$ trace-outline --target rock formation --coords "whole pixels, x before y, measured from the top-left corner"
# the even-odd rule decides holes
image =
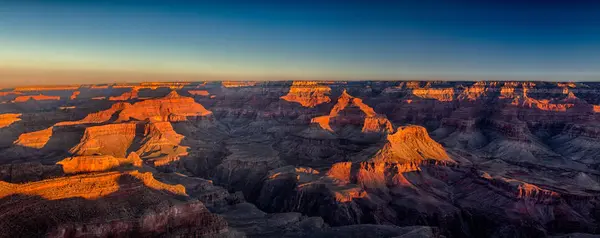
[[[59,122],[54,125],[59,126],[78,125],[81,124],[97,124],[107,122],[111,119],[114,114],[123,110],[128,107],[131,107],[131,104],[127,103],[115,103],[109,109],[89,114],[84,118],[80,120],[76,121],[71,121]]]
[[[133,89],[129,92],[126,92],[119,96],[115,96],[109,97],[109,100],[112,101],[125,101],[137,98],[138,96],[138,89],[136,88],[132,88]]]
[[[212,112],[206,109],[200,104],[195,102],[193,98],[181,96],[174,91],[173,91],[164,98],[150,99],[135,103],[130,107],[124,108],[119,114],[119,121],[139,120],[142,121],[148,119],[152,121],[184,121],[187,117],[196,116],[206,116],[212,113]]]
[[[82,156],[78,156],[70,157],[56,163],[61,165],[65,173],[73,173],[96,172],[107,171],[120,166],[127,165],[132,165],[138,167],[142,167],[142,160],[135,152],[131,152],[126,158],[118,158],[108,155]]]
[[[326,85],[319,85],[319,83],[315,81],[294,81],[287,95],[281,97],[281,99],[291,102],[295,102],[299,103],[305,107],[314,107],[320,104],[330,102],[331,100],[328,95],[332,90]]]
[[[457,98],[457,99],[462,100],[475,101],[481,98],[488,90],[486,83],[487,82],[479,81],[481,82],[477,82],[472,85],[468,87],[465,87],[464,89]],[[448,98],[448,95],[446,95],[446,98]]]
[[[49,96],[41,94],[37,95],[26,95],[18,96],[11,102],[17,103],[30,101],[29,100],[39,101],[52,100],[60,100],[60,96]]]
[[[141,146],[136,152],[143,158],[151,162],[155,166],[162,166],[180,159],[178,157],[187,155],[189,147],[181,146],[180,143],[183,140],[184,136],[176,133],[173,129],[170,122],[152,122],[145,125],[143,137],[140,142]]]
[[[387,136],[388,143],[374,156],[373,161],[376,162],[412,163],[416,163],[418,164],[426,160],[433,160],[444,163],[453,161],[448,155],[443,147],[438,143],[431,139],[425,128],[418,126],[405,126],[403,127],[399,127],[396,132]]]
[[[349,237],[353,236],[498,237],[551,237],[581,233],[598,234],[598,212],[600,208],[600,125],[600,84],[588,82],[569,83],[537,82],[416,82],[273,82],[254,83],[171,83],[86,85],[65,90],[59,87],[40,88],[4,95],[0,118],[0,226],[0,237],[199,237]],[[82,92],[73,101],[10,103],[16,96],[43,94],[68,98],[75,91]],[[140,97],[124,102],[90,99],[114,96],[128,90],[139,90]],[[179,96],[173,88],[194,96]]]
[[[16,145],[33,148],[38,149],[40,149],[44,147],[50,139],[53,133],[53,127],[49,127],[49,128],[43,130],[27,133],[21,134],[18,138],[14,143]]]
[[[137,123],[121,123],[119,124],[111,124],[99,126],[94,126],[86,128],[83,136],[79,144],[74,147],[70,150],[71,153],[78,156],[87,156],[102,155],[118,157],[126,157],[128,148],[132,145],[136,135],[136,131]]]
[[[0,114],[0,128],[3,128],[9,126],[14,123],[21,120],[20,117],[23,114],[17,113],[7,113],[3,114]]]
[[[352,123],[362,118],[363,121],[362,132],[368,133],[373,132],[391,132],[393,128],[390,122],[382,115],[378,114],[370,107],[362,102],[362,100],[351,96],[344,90],[342,94],[330,112],[329,115],[316,117],[312,119],[312,123],[317,123],[322,128],[329,131],[334,131],[331,126],[332,120],[340,119],[341,124]],[[340,113],[348,107],[357,107],[364,115],[354,115],[342,114]],[[349,118],[342,118],[347,117]]]
[[[416,96],[421,98],[434,99],[440,101],[448,102],[454,100],[454,95],[455,93],[453,88],[414,88],[413,90],[412,88],[412,93]]]
[[[48,85],[44,86],[23,86],[14,88],[14,91],[21,92],[29,92],[34,91],[38,92],[43,91],[72,91],[76,90],[81,86],[77,85],[60,85],[56,86],[52,85]]]
[[[208,91],[204,90],[188,90],[188,93],[192,95],[199,96],[208,96],[211,94]]]
[[[6,235],[42,236],[58,237],[73,236],[118,237],[139,235],[143,236],[165,234],[184,236],[216,234],[227,232],[227,224],[224,219],[209,212],[201,202],[174,199],[175,196],[187,196],[183,185],[170,185],[157,181],[151,173],[131,172],[115,172],[74,176],[22,184],[11,184],[0,181],[0,206],[4,211],[0,216],[5,222],[0,223],[0,231]],[[54,219],[47,219],[50,215]]]
[[[78,95],[82,94],[81,93],[80,91],[74,91],[70,97],[70,100],[74,100],[77,99]]]

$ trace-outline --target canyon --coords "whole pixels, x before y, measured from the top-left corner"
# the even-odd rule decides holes
[[[284,81],[252,82],[231,81],[227,82],[154,83],[23,87],[0,91],[0,237],[388,237],[593,237],[600,234],[600,82],[540,82],[356,81],[347,82],[307,81]]]

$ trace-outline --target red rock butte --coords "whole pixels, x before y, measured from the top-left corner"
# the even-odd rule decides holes
[[[105,155],[124,158],[126,155],[127,149],[131,146],[135,138],[137,125],[136,123],[122,123],[118,124],[112,124],[97,126],[87,127],[81,140],[80,143],[73,147],[70,152],[75,155],[82,156]]]
[[[21,134],[18,138],[14,143],[16,145],[33,148],[38,149],[40,149],[44,147],[50,139],[53,133],[53,127],[49,127],[49,128],[43,130],[27,133]]]
[[[314,107],[320,104],[328,103],[332,100],[327,96],[331,91],[331,87],[324,85],[322,85],[315,81],[294,81],[287,95],[281,97],[281,99],[291,102],[301,103],[300,104],[305,107]]]
[[[180,156],[184,156],[188,154],[189,147],[181,146],[180,143],[184,138],[184,136],[176,133],[173,128],[170,122],[153,122],[145,124],[144,134],[142,139],[140,148],[136,152],[143,158],[151,163],[155,166],[162,166],[178,160]]]
[[[150,99],[135,103],[130,107],[124,108],[119,114],[118,121],[140,120],[140,121],[148,119],[152,121],[185,121],[187,117],[196,116],[206,116],[212,114],[212,112],[203,107],[201,104],[195,102],[193,98],[180,96],[179,94],[173,91],[163,98]]]
[[[363,123],[362,132],[368,133],[375,132],[389,132],[393,131],[393,127],[391,123],[384,115],[380,115],[375,112],[372,108],[362,102],[362,99],[356,98],[350,95],[344,90],[343,92],[330,112],[329,115],[316,117],[312,119],[311,123],[316,123],[322,128],[329,131],[334,132],[330,124],[332,119],[334,119],[340,115],[340,112],[350,106],[358,107],[363,114],[364,121]]]
[[[74,91],[70,97],[70,100],[74,100],[77,99],[78,95],[82,94],[81,93],[80,91]]]
[[[7,113],[3,114],[0,114],[0,128],[3,128],[9,126],[14,123],[21,120],[20,118],[22,114],[20,113]]]
[[[396,132],[387,136],[388,143],[374,156],[373,161],[377,162],[412,163],[418,164],[426,160],[433,160],[441,162],[455,163],[448,155],[442,146],[431,138],[424,127],[418,126],[404,126],[397,128]]]
[[[204,90],[188,90],[188,93],[192,95],[199,96],[208,96],[211,94],[208,91]]]
[[[54,125],[58,126],[78,125],[81,124],[97,124],[101,123],[108,122],[115,113],[119,112],[128,107],[131,107],[131,104],[127,103],[119,102],[121,103],[116,103],[112,105],[109,109],[89,114],[84,118],[80,120],[76,121],[71,121],[59,122]]]
[[[124,101],[133,99],[138,98],[138,89],[136,88],[132,88],[130,92],[125,92],[121,95],[119,96],[115,96],[109,97],[109,100],[114,101]]]
[[[125,165],[132,165],[136,167],[141,167],[143,162],[139,156],[135,152],[131,152],[126,158],[118,158],[111,156],[104,155],[86,156],[78,156],[70,157],[56,163],[62,166],[64,172],[68,174],[76,173],[99,172],[106,171]]]
[[[26,102],[30,100],[37,101],[57,100],[60,100],[60,96],[49,96],[41,94],[37,94],[39,95],[24,95],[16,97],[13,101],[14,102]]]

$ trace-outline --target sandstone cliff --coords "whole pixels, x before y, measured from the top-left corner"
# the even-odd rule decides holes
[[[27,133],[21,134],[17,140],[13,143],[16,145],[33,148],[38,149],[39,149],[43,148],[50,139],[53,133],[53,127],[49,127],[49,128],[43,130]]]
[[[211,94],[208,91],[204,90],[188,90],[188,93],[192,95],[199,96],[208,96]]]
[[[80,91],[74,91],[70,97],[70,100],[74,100],[77,99],[78,95],[82,94],[81,93]]]
[[[131,104],[127,103],[115,103],[109,109],[89,114],[84,118],[80,120],[76,121],[71,121],[59,122],[54,125],[59,126],[78,125],[81,124],[97,124],[107,122],[111,119],[114,114],[123,110],[131,106]]]
[[[145,124],[144,133],[143,137],[139,143],[142,145],[136,151],[141,157],[151,162],[155,166],[162,166],[180,159],[178,157],[187,155],[189,147],[181,146],[180,143],[183,140],[184,136],[176,133],[173,128],[170,122],[153,122]]]
[[[109,100],[112,101],[125,101],[133,99],[138,98],[138,90],[137,88],[133,88],[130,92],[126,92],[119,96],[115,96],[109,97]]]
[[[96,172],[107,171],[120,166],[127,165],[132,165],[138,167],[142,167],[142,160],[135,152],[131,152],[126,158],[117,158],[109,155],[81,156],[77,156],[66,158],[63,160],[56,163],[61,165],[65,173],[75,173],[92,172]]]
[[[300,104],[305,107],[314,107],[320,104],[330,102],[331,100],[328,95],[331,91],[330,87],[326,85],[321,85],[315,81],[294,81],[287,95],[281,97],[281,99],[291,102],[296,102]]]
[[[6,113],[4,114],[0,114],[0,128],[3,128],[9,126],[15,122],[22,120],[20,118],[20,116],[23,114],[17,113]]]
[[[135,103],[130,107],[123,109],[119,114],[119,121],[139,120],[142,121],[148,119],[152,121],[181,121],[186,120],[187,117],[196,116],[206,116],[212,113],[212,112],[206,109],[200,104],[196,103],[193,98],[181,96],[174,91],[173,90],[170,94],[163,98],[150,99]]]
[[[75,155],[83,156],[104,155],[124,158],[128,149],[132,144],[136,135],[136,123],[122,123],[120,124],[112,124],[100,126],[94,126],[86,128],[83,136],[79,144],[73,147],[70,152]]]
[[[338,99],[336,103],[328,115],[313,118],[311,122],[317,124],[324,129],[332,132],[334,131],[331,126],[333,121],[342,124],[354,124],[358,121],[362,121],[362,132],[368,133],[379,132],[391,132],[393,128],[392,124],[382,115],[375,113],[374,109],[365,104],[361,99],[351,96],[344,90],[342,94]],[[358,108],[362,115],[354,113],[340,113],[349,108]]]
[[[55,100],[60,100],[60,96],[49,96],[41,94],[37,95],[27,95],[17,96],[12,102],[16,103],[29,101],[30,100],[36,101]]]

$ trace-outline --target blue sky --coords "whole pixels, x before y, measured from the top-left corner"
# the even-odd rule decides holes
[[[23,69],[46,69],[144,72],[143,73],[218,75],[275,79],[279,78],[392,79],[424,78],[449,79],[510,79],[593,80],[600,75],[600,5],[591,1],[435,1],[252,1],[133,1],[56,1],[0,0],[0,61],[4,67]]]

